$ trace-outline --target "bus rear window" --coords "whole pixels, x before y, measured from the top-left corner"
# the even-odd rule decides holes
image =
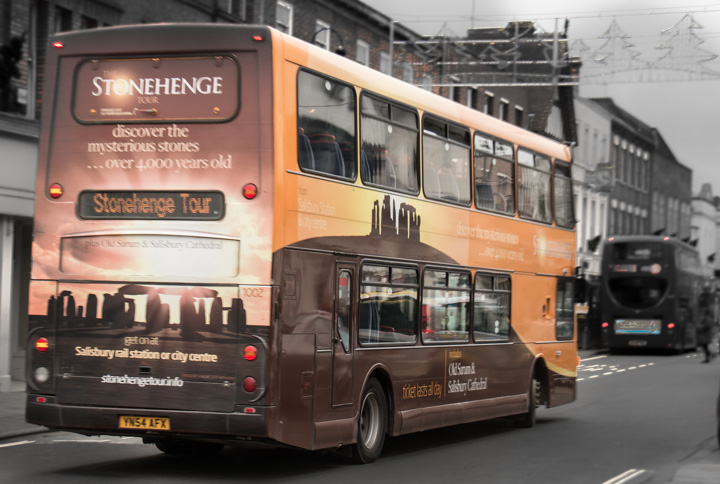
[[[663,257],[663,245],[658,243],[617,243],[612,246],[612,260],[617,261],[638,261],[659,259]]]
[[[73,99],[73,113],[77,121],[84,124],[131,122],[142,123],[184,121],[222,122],[232,119],[238,113],[240,86],[239,66],[234,58],[227,56],[200,56],[196,57],[139,58],[127,59],[88,59],[79,64],[75,73]]]

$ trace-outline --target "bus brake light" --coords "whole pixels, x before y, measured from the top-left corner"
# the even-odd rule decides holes
[[[255,35],[251,38],[256,42],[260,42],[264,40],[263,36],[259,35]]]
[[[670,323],[667,325],[668,329],[673,329],[675,327],[675,323]]]
[[[61,42],[53,42],[53,47],[59,49],[63,48],[63,43]]]
[[[607,328],[609,327],[609,323],[607,322],[603,322],[602,324],[602,328]]]
[[[257,387],[257,383],[255,379],[252,377],[246,377],[243,381],[242,387],[246,392],[251,393],[255,391]]]
[[[35,346],[36,348],[39,352],[44,352],[48,350],[49,348],[49,342],[46,338],[42,337],[41,337],[36,340]]]

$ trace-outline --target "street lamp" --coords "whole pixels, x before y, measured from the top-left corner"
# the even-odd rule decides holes
[[[338,32],[334,29],[330,27],[325,27],[315,32],[311,40],[311,43],[314,44],[318,35],[319,34],[325,31],[330,31],[330,34],[335,33],[338,39],[339,47],[334,52],[339,55],[344,57],[346,54],[346,50],[343,43],[342,38]],[[328,37],[328,43],[330,40]]]

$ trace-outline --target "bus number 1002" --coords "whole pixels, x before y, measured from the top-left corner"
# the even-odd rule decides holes
[[[243,289],[242,287],[243,297],[251,298],[255,298],[262,297],[263,295],[263,288],[259,287],[244,287]]]

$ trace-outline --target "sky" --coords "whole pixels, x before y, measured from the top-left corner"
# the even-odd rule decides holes
[[[504,27],[508,22],[531,20],[543,31],[550,33],[555,30],[556,20],[560,30],[564,27],[565,18],[569,20],[568,36],[570,44],[579,39],[592,49],[599,49],[606,42],[601,38],[614,20],[621,29],[641,60],[653,61],[663,56],[668,50],[656,47],[667,42],[670,36],[661,32],[678,24],[689,14],[697,25],[691,32],[699,38],[697,46],[710,59],[712,54],[720,56],[720,0],[601,0],[441,0],[364,0],[365,3],[407,27],[423,35],[441,34],[462,37],[469,28]],[[597,84],[580,84],[581,97],[610,97],[620,107],[645,123],[658,129],[678,160],[693,170],[693,193],[697,195],[703,183],[711,183],[714,195],[720,195],[720,157],[717,142],[720,136],[720,57],[701,63],[718,74],[714,80],[671,82],[644,82]]]

